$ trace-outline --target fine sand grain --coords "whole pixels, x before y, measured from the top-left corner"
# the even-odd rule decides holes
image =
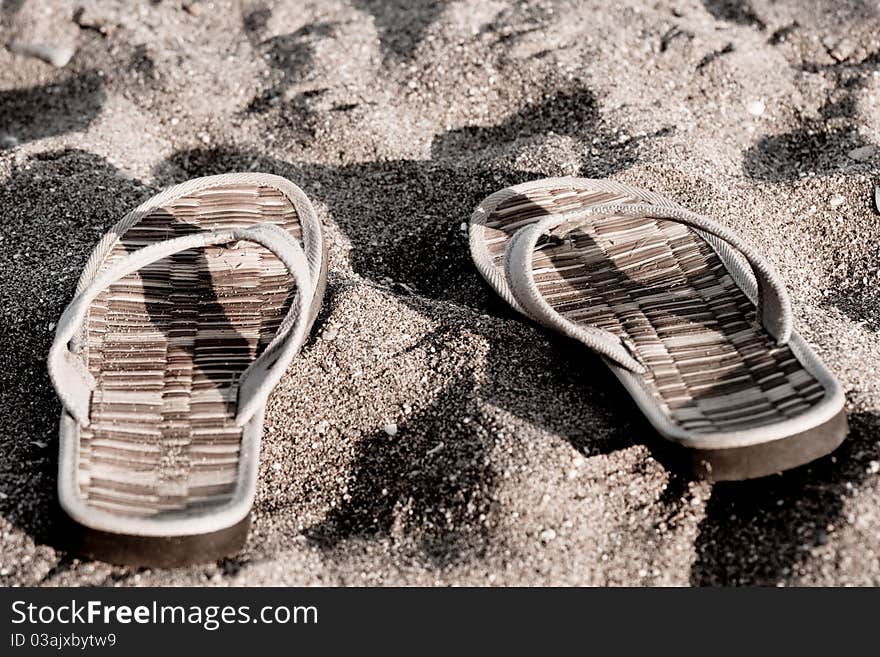
[[[2,43],[41,44],[43,58],[0,49],[0,391],[0,584],[97,585],[689,584],[880,585],[880,222],[872,199],[880,174],[880,20],[877,2],[772,0],[426,2],[367,0],[296,2],[15,0],[2,2]],[[55,498],[58,405],[43,365],[54,327],[93,244],[123,213],[162,187],[197,175],[254,169],[287,176],[313,199],[332,245],[327,299],[310,341],[270,400],[253,528],[244,552],[218,563],[169,571],[129,569],[74,559],[55,549],[63,541]],[[504,185],[556,175],[606,176],[659,191],[698,212],[713,215],[760,247],[789,284],[799,330],[817,349],[846,389],[852,434],[835,455],[779,477],[717,486],[685,480],[665,470],[642,444],[648,431],[631,402],[596,358],[524,322],[490,292],[471,265],[463,224],[481,198]]]

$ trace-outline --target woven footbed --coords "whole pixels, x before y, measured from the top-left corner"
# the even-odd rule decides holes
[[[231,500],[237,477],[242,428],[234,424],[238,377],[269,343],[293,301],[294,281],[280,260],[263,247],[245,241],[230,245],[189,250],[173,255],[124,278],[103,292],[90,306],[85,335],[89,369],[97,382],[90,408],[90,426],[80,431],[78,482],[81,495],[89,506],[121,515],[144,517],[221,505]],[[183,196],[151,212],[123,234],[104,264],[104,269],[122,256],[147,245],[204,229],[273,222],[301,240],[301,225],[292,203],[275,188],[251,185],[224,185]]]
[[[644,385],[666,415],[680,428],[693,433],[716,433],[760,427],[794,417],[817,404],[825,396],[823,387],[798,361],[788,346],[779,346],[756,320],[755,306],[738,287],[713,249],[692,229],[674,222],[643,217],[613,217],[598,219],[562,238],[550,237],[539,240],[531,262],[538,291],[557,312],[575,323],[607,330],[623,340],[645,366]],[[546,214],[570,211],[601,203],[645,203],[650,199],[585,189],[553,186],[521,193],[503,200],[486,217],[485,240],[494,266],[502,268],[506,243],[517,229]]]

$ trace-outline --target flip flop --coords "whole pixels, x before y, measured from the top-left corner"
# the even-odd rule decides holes
[[[471,255],[479,271],[496,292],[521,313],[599,353],[664,441],[653,441],[660,455],[700,477],[718,481],[755,478],[799,466],[833,451],[847,435],[842,387],[793,328],[790,302],[784,285],[767,260],[735,233],[652,192],[605,180],[552,178],[506,188],[486,198],[472,215],[469,233]]]
[[[307,196],[287,179],[267,174],[243,173],[197,178],[163,191],[128,214],[102,238],[86,264],[75,297],[59,320],[49,356],[49,373],[62,404],[58,490],[61,506],[74,523],[73,550],[113,563],[164,566],[211,561],[238,550],[246,539],[256,486],[260,442],[267,399],[307,337],[324,295],[327,259],[320,223]]]

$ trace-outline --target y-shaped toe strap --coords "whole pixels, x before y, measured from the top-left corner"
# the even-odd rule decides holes
[[[59,320],[48,360],[50,377],[67,412],[82,426],[88,426],[91,397],[96,384],[81,355],[70,351],[69,343],[81,328],[91,304],[102,291],[135,271],[176,253],[190,249],[242,241],[253,242],[266,248],[279,258],[293,276],[299,293],[274,338],[264,351],[240,376],[236,421],[241,426],[247,422],[266,399],[305,339],[308,326],[308,307],[315,290],[305,254],[298,241],[285,230],[272,224],[259,224],[248,228],[231,228],[199,232],[150,245],[123,257],[102,273],[73,299]]]
[[[644,368],[633,356],[626,346],[617,336],[606,330],[577,324],[565,318],[546,301],[536,286],[532,264],[533,253],[540,238],[546,235],[562,237],[578,228],[608,217],[619,216],[635,216],[669,220],[689,226],[699,232],[715,237],[741,254],[750,266],[756,282],[758,315],[763,326],[781,345],[787,343],[791,335],[793,322],[790,301],[782,281],[769,262],[754,248],[731,231],[704,216],[679,208],[662,207],[648,204],[618,204],[594,205],[582,210],[550,215],[519,230],[508,243],[505,259],[505,271],[508,282],[518,303],[534,318],[541,323],[581,342],[633,372],[643,372]]]

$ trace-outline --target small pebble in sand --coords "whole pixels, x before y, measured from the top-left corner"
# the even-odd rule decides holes
[[[840,195],[835,195],[829,200],[829,205],[834,208],[841,206],[845,203],[845,198]]]
[[[554,540],[558,536],[555,530],[551,528],[547,528],[542,531],[540,535],[540,538],[543,543],[547,543]]]
[[[386,423],[383,428],[385,433],[389,436],[395,436],[398,432],[398,425],[395,423]]]
[[[49,44],[12,42],[6,46],[10,51],[14,53],[37,58],[59,68],[66,66],[72,58],[75,53],[75,49],[68,46],[57,46]]]
[[[19,141],[15,136],[7,134],[2,134],[0,137],[0,150],[13,148],[18,145]]]
[[[79,6],[73,13],[73,20],[80,28],[96,30],[101,34],[105,36],[109,35],[112,30],[112,21],[107,17],[103,15],[96,8]]]
[[[848,38],[844,38],[836,42],[830,36],[823,40],[823,44],[828,49],[829,53],[836,61],[841,62],[845,61],[851,57],[855,51],[855,43]]]
[[[278,472],[281,470],[281,466],[280,462],[274,462],[272,466],[273,470],[277,472]]]
[[[875,210],[880,214],[880,186],[875,187],[874,194],[874,200]]]
[[[191,0],[182,4],[182,8],[189,14],[194,17],[200,16],[202,12],[202,8],[201,3],[197,0]]]
[[[857,161],[865,161],[871,158],[876,151],[876,147],[873,145],[866,145],[852,150],[847,153],[848,157]]]
[[[763,100],[757,100],[748,103],[746,107],[747,111],[752,115],[757,117],[762,115],[765,110],[765,104]]]
[[[868,466],[867,470],[869,474],[877,474],[880,470],[880,462],[876,461],[871,461]]]
[[[435,447],[431,449],[426,452],[426,456],[432,456],[442,451],[445,446],[445,443],[441,441]]]

